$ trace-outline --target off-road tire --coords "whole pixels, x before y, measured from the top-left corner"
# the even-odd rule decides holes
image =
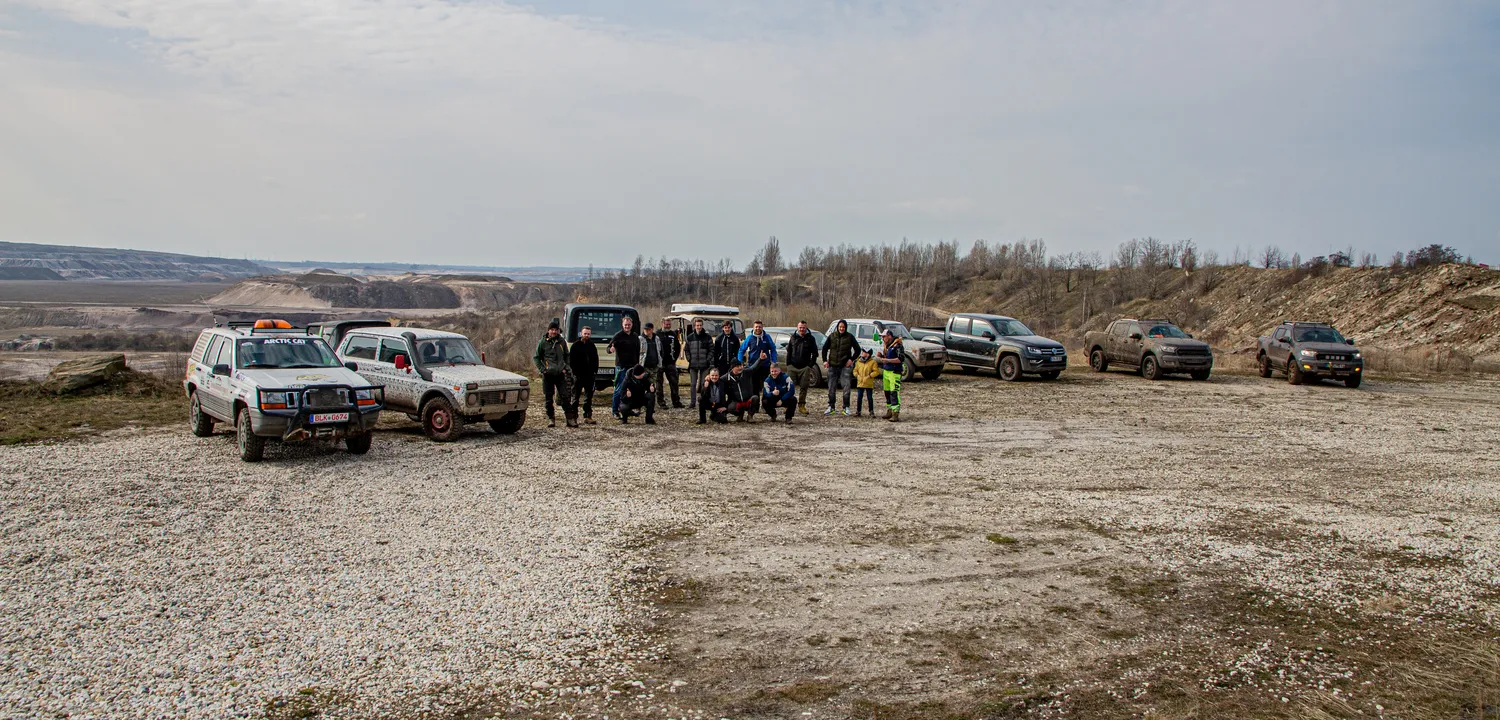
[[[910,382],[916,373],[916,366],[913,358],[908,354],[903,354],[903,360],[902,383]]]
[[[346,449],[350,454],[359,455],[364,455],[371,449],[373,438],[373,432],[365,432],[361,433],[347,435],[344,440]]]
[[[405,413],[406,417],[412,422],[421,423],[422,421],[421,415],[416,413]]]
[[[1060,371],[1047,371],[1038,374],[1040,378],[1045,381],[1052,381],[1057,379],[1060,375]]]
[[[252,429],[251,417],[248,408],[241,408],[237,416],[236,429],[236,440],[242,462],[258,462],[262,460],[266,442],[265,438],[255,435]]]
[[[1157,358],[1153,355],[1148,354],[1142,359],[1141,368],[1141,373],[1144,378],[1151,381],[1157,381],[1162,380],[1165,374],[1162,372],[1160,364]]]
[[[526,410],[513,411],[498,419],[489,421],[489,425],[496,433],[509,435],[518,432],[524,425],[526,414]]]
[[[189,423],[192,434],[198,437],[207,437],[213,435],[215,424],[215,419],[203,412],[199,398],[195,390],[189,397]]]
[[[1089,364],[1092,371],[1101,373],[1107,371],[1109,367],[1109,363],[1102,349],[1095,348],[1090,354],[1089,359]]]
[[[1353,375],[1345,378],[1345,383],[1348,388],[1357,388],[1361,385],[1362,375]]]
[[[1021,362],[1018,356],[1011,354],[1006,354],[1001,357],[997,364],[997,373],[1001,379],[1010,382],[1018,381],[1022,378]]]
[[[456,440],[462,434],[463,424],[456,415],[450,402],[445,397],[435,397],[423,405],[421,414],[424,431],[430,439],[439,442],[450,442]]]
[[[1289,385],[1300,385],[1304,383],[1306,379],[1294,356],[1288,356],[1286,374]]]
[[[935,381],[941,376],[943,369],[942,367],[937,367],[920,370],[920,373],[923,379],[929,381]]]
[[[1211,374],[1211,370],[1195,370],[1190,373],[1191,379],[1198,381],[1204,381],[1208,380]]]
[[[1261,378],[1271,378],[1273,374],[1273,369],[1267,355],[1261,354],[1258,359],[1258,373]]]

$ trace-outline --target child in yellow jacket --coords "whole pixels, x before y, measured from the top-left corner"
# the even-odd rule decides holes
[[[865,400],[868,397],[871,417],[875,417],[874,389],[881,379],[883,371],[872,357],[870,350],[864,349],[861,353],[853,369],[857,390],[856,405],[856,416],[861,415]]]

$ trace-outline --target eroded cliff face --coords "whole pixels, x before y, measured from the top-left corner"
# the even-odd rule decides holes
[[[230,280],[275,273],[275,270],[252,261],[122,249],[58,246],[21,243],[0,242],[0,269],[12,268],[6,273],[22,273],[28,277],[12,279],[52,279],[51,272],[64,279],[143,280]]]

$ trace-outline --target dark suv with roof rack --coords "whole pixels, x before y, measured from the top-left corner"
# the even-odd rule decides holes
[[[1277,369],[1284,372],[1290,384],[1298,384],[1326,377],[1343,380],[1348,387],[1355,388],[1361,384],[1363,373],[1363,358],[1353,339],[1344,338],[1329,322],[1287,321],[1274,328],[1270,335],[1258,337],[1258,366],[1260,377],[1270,378]]]
[[[1149,380],[1158,380],[1169,373],[1186,373],[1196,380],[1207,380],[1210,376],[1213,364],[1212,350],[1208,343],[1193,338],[1167,319],[1120,319],[1113,322],[1103,331],[1091,331],[1085,334],[1085,348],[1088,354],[1091,368],[1096,372],[1104,372],[1112,365],[1117,364],[1139,372]]]

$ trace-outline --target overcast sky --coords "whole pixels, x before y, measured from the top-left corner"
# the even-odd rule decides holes
[[[486,264],[623,265],[639,254],[744,261],[772,234],[793,254],[804,244],[1044,238],[1054,252],[1109,249],[1128,237],[1190,238],[1222,252],[1273,242],[1308,257],[1350,245],[1382,255],[1429,242],[1447,243],[1490,263],[1500,262],[1500,3],[1487,0],[1004,1],[1000,0],[534,0],[529,4],[475,0],[0,0],[0,240],[131,247],[252,258]]]

